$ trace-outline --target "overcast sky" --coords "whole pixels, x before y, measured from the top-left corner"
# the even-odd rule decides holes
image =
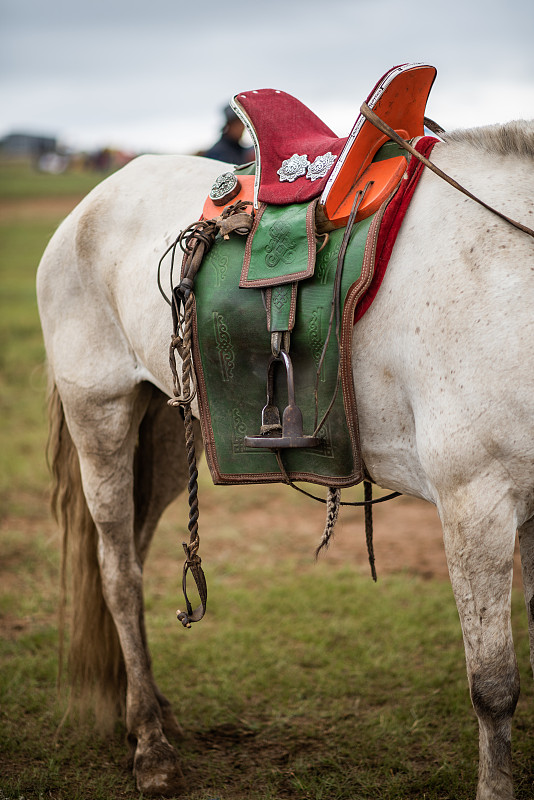
[[[438,72],[426,113],[447,129],[534,117],[534,0],[444,0],[440,3],[415,0],[258,0],[252,3],[199,0],[0,0],[0,136],[13,131],[50,134],[69,146],[91,149],[108,145],[136,151],[192,152],[213,143],[221,123],[221,108],[233,94],[249,89],[269,87],[286,90],[304,102],[341,136],[347,135],[367,94],[381,75],[395,64],[424,61],[437,67]]]

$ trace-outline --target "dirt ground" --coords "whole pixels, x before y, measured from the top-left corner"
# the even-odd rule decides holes
[[[60,197],[38,197],[30,199],[24,198],[14,198],[6,199],[0,198],[0,220],[12,222],[15,221],[30,220],[32,221],[36,219],[45,220],[51,219],[58,220],[66,216],[82,198],[76,194],[75,196]]]
[[[205,557],[219,563],[234,563],[241,558],[251,560],[261,558],[262,562],[275,564],[278,559],[293,559],[302,567],[314,564],[314,552],[323,531],[325,510],[323,505],[295,494],[290,488],[280,485],[259,487],[211,487],[199,493],[201,546]],[[374,506],[373,512],[374,549],[378,576],[398,572],[417,575],[425,579],[449,580],[439,517],[435,507],[429,503],[405,495]],[[349,564],[366,574],[370,573],[365,538],[363,508],[341,508],[333,543],[320,557],[333,565]],[[172,508],[169,520],[183,522],[188,512],[184,499]],[[514,568],[514,586],[521,587],[521,572],[517,541]],[[156,546],[154,558],[159,560]]]

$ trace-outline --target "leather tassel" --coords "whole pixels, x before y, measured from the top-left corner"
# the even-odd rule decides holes
[[[320,543],[315,552],[316,559],[323,548],[327,549],[329,545],[330,541],[333,536],[335,527],[339,512],[341,497],[341,489],[337,488],[329,487],[327,492],[326,505],[326,519],[324,531]]]

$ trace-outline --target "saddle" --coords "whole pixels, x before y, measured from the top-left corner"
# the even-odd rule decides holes
[[[357,304],[372,285],[381,222],[407,171],[407,155],[360,114],[347,138],[340,138],[300,101],[283,91],[263,89],[237,94],[231,103],[253,137],[256,156],[252,174],[226,172],[217,179],[203,207],[203,220],[221,220],[247,204],[254,208],[252,228],[245,237],[229,236],[222,228],[195,279],[196,311],[193,352],[204,440],[212,478],[217,483],[232,483],[304,480],[334,487],[355,485],[363,476],[351,365],[352,326]],[[405,140],[423,136],[425,106],[437,70],[426,64],[405,64],[391,69],[379,80],[367,98],[367,105]],[[354,272],[347,275],[342,266],[347,252]],[[398,225],[387,245],[390,253]],[[325,239],[318,248],[318,236]]]
[[[375,158],[388,138],[360,114],[348,136],[341,139],[318,117],[299,100],[280,90],[261,89],[238,93],[230,103],[246,126],[254,142],[256,159],[254,180],[246,179],[240,192],[231,199],[251,199],[252,184],[254,208],[258,208],[259,204],[284,205],[307,202],[319,196],[318,215],[328,222],[331,229],[346,226],[355,196],[367,183],[371,184],[358,210],[357,221],[373,214],[398,185],[406,167],[405,156]],[[427,100],[436,75],[436,68],[425,64],[404,64],[391,69],[377,82],[366,101],[369,107],[404,139],[411,139],[424,135],[424,114]],[[208,204],[203,212],[207,219],[216,209]]]

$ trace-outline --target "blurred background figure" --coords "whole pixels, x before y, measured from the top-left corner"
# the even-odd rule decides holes
[[[201,154],[206,157],[219,160],[238,165],[247,163],[254,160],[254,149],[241,144],[241,139],[244,132],[244,124],[228,104],[223,111],[225,123],[222,129],[220,138],[208,149]]]

